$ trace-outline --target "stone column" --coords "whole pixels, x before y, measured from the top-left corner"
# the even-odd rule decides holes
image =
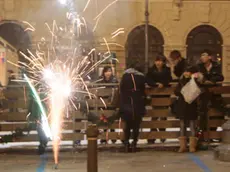
[[[224,125],[223,123],[222,130],[223,128],[222,137],[222,144],[215,149],[214,151],[214,155],[215,159],[217,159],[221,161],[226,161],[230,162],[230,120],[228,120]]]
[[[223,49],[222,62],[222,71],[225,78],[225,82],[229,82],[230,80],[230,45],[223,45]]]

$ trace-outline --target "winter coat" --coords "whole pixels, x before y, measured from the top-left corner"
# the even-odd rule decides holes
[[[156,83],[160,83],[164,85],[164,86],[168,86],[169,84],[172,80],[172,78],[170,68],[165,65],[163,66],[162,71],[158,71],[157,67],[155,65],[151,68],[150,68],[147,74],[146,79],[148,85],[154,87],[156,86]]]
[[[41,119],[41,113],[42,113],[40,108],[37,102],[37,101],[33,95],[32,91],[31,93],[30,91],[29,97],[30,99],[28,109],[28,113],[30,113],[29,120],[32,121],[40,121]],[[43,102],[41,103],[43,107],[45,112],[47,113],[48,111],[46,104]]]
[[[187,63],[185,59],[183,57],[177,64],[174,68],[174,73],[179,79],[181,77],[185,70],[187,66]]]
[[[197,120],[198,115],[197,104],[197,100],[195,100],[190,104],[187,103],[184,99],[183,95],[181,93],[182,88],[189,82],[191,78],[186,78],[183,76],[179,81],[179,82],[175,90],[175,95],[179,97],[178,98],[176,101],[175,113],[178,118],[188,120]],[[198,82],[198,79],[195,79],[195,80],[199,87],[200,86],[200,82]]]
[[[203,63],[198,65],[199,69],[199,73],[200,71],[204,76],[204,81],[212,81],[213,83],[220,82],[224,80],[224,78],[221,71],[221,66],[216,62],[212,61],[212,67],[209,72],[208,70],[207,72],[207,70],[204,65]]]
[[[145,108],[145,78],[144,74],[141,73],[134,69],[130,68],[131,69],[126,70],[121,80],[120,87],[120,113],[121,117],[125,120],[135,119],[136,118],[140,119],[146,113]]]

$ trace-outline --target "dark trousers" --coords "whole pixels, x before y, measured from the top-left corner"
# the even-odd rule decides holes
[[[39,139],[39,143],[40,143],[38,147],[38,154],[41,155],[45,153],[45,150],[47,146],[48,141],[49,141],[44,132],[41,126],[39,126],[41,125],[37,126],[37,130]]]
[[[201,130],[206,131],[208,130],[208,120],[211,119],[224,119],[224,114],[223,116],[219,116],[209,117],[208,115],[208,111],[210,107],[212,107],[216,109],[221,111],[221,110],[223,103],[221,95],[215,95],[210,92],[207,89],[205,92],[200,95],[200,126]],[[210,128],[211,131],[216,131],[217,128],[215,127]]]
[[[124,143],[127,144],[129,143],[129,139],[131,138],[131,130],[132,128],[133,132],[132,138],[134,143],[136,144],[138,140],[140,126],[142,119],[142,117],[136,117],[133,119],[127,119],[123,122],[125,122],[125,126],[124,130],[125,138]]]

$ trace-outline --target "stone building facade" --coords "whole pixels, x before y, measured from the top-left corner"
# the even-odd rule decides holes
[[[67,6],[62,4],[65,0],[0,0],[0,16],[1,20],[0,25],[0,37],[1,35],[1,27],[8,22],[16,24],[25,29],[29,26],[22,21],[30,22],[37,30],[33,32],[27,31],[32,43],[40,41],[41,37],[48,37],[49,32],[45,27],[45,22],[51,24],[54,19],[58,23],[65,23],[66,13],[69,9],[78,11],[84,17],[92,31],[95,43],[95,47],[100,51],[105,51],[106,47],[102,42],[104,37],[110,45],[110,50],[116,54],[120,62],[117,66],[117,70],[120,75],[124,68],[127,59],[138,58],[144,60],[144,38],[145,10],[145,0],[117,0],[115,3],[114,0],[90,0],[88,6],[84,11],[85,6],[89,0],[66,0]],[[210,49],[216,57],[220,58],[222,62],[222,70],[225,77],[225,81],[230,81],[230,0],[149,0],[149,60],[151,64],[157,53],[164,53],[167,57],[171,50],[176,49],[181,51],[183,56],[195,61],[198,59],[202,49]],[[114,37],[112,33],[120,28],[121,33]],[[107,6],[107,10],[103,11]]]

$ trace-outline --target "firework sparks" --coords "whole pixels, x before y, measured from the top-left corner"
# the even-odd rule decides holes
[[[92,0],[88,0],[86,4],[84,9],[83,10],[84,13],[85,11],[86,10],[88,6],[91,1]]]
[[[119,35],[126,32],[122,31],[118,31],[117,33],[112,36],[112,38],[114,38]]]
[[[23,21],[23,23],[29,26],[29,27],[24,30],[25,32],[28,31],[33,31],[31,32],[35,31],[35,29],[29,22],[25,21]]]
[[[95,20],[99,17],[110,7],[118,1],[119,0],[115,0],[109,4],[93,19]]]
[[[85,81],[90,79],[90,74],[95,68],[106,60],[111,58],[111,54],[109,44],[105,38],[103,39],[108,51],[104,54],[102,59],[93,64],[90,59],[90,55],[96,50],[93,47],[86,56],[82,55],[82,45],[78,44],[77,40],[82,32],[82,29],[88,30],[85,19],[75,12],[68,12],[66,15],[68,21],[71,21],[65,26],[58,26],[55,20],[53,21],[53,25],[49,27],[48,23],[45,23],[51,35],[50,45],[47,45],[46,40],[49,40],[42,37],[35,54],[34,54],[28,50],[28,56],[24,53],[20,52],[28,62],[27,63],[19,61],[17,65],[9,61],[8,62],[18,67],[26,70],[27,74],[24,74],[24,79],[28,84],[32,91],[36,99],[41,110],[41,125],[44,132],[48,138],[52,139],[55,164],[58,164],[59,144],[62,138],[62,125],[65,114],[68,118],[68,111],[77,109],[77,105],[85,95],[91,98],[96,97],[94,94],[90,93]],[[45,113],[45,111],[42,105],[42,101],[39,96],[35,88],[39,87],[40,92],[45,93],[47,96],[46,100],[48,100],[50,110],[49,115]],[[102,15],[109,7],[119,0],[115,0],[100,12],[95,18],[96,24],[93,30],[95,30]],[[29,23],[24,21],[25,24],[29,26],[25,31],[35,31],[35,28]],[[118,29],[112,36],[117,36],[123,31]],[[85,11],[90,3],[90,0],[88,0],[83,11]],[[47,50],[43,51],[41,46],[47,47]],[[102,98],[101,100],[106,108],[106,104]],[[65,39],[71,40],[66,42],[61,40],[67,40]],[[87,111],[88,109],[88,104],[86,101]],[[61,0],[63,3],[68,1]]]

